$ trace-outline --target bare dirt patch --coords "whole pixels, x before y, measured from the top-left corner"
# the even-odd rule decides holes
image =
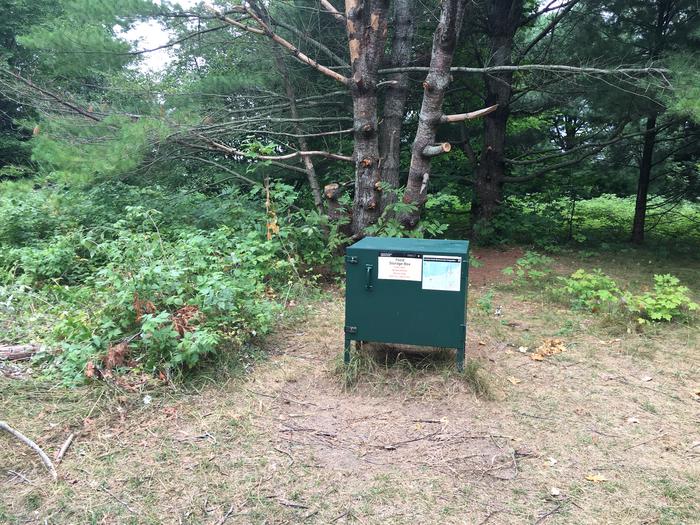
[[[469,273],[470,286],[478,288],[506,282],[511,280],[501,272],[503,269],[514,265],[518,258],[522,257],[524,253],[523,249],[519,247],[513,247],[505,249],[484,247],[478,247],[472,250],[471,256],[479,262],[480,266],[470,268]]]

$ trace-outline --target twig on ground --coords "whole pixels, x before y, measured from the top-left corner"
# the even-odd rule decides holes
[[[235,507],[234,503],[233,505],[232,503],[227,511],[216,524],[217,525],[223,525],[227,520],[234,512]]]
[[[497,509],[490,512],[489,513],[478,525],[483,525],[487,523],[493,516],[502,511],[499,509]]]
[[[284,450],[277,447],[273,447],[273,449],[285,455],[290,459],[290,464],[289,462],[288,468],[292,466],[294,464],[295,460],[293,456],[288,452]]]
[[[253,394],[260,396],[267,397],[272,399],[276,399],[280,396],[278,395],[273,395],[265,393],[259,392],[249,389],[246,388],[247,391]]]
[[[334,523],[342,518],[346,516],[351,512],[349,510],[342,513],[335,518],[330,521],[330,523]]]
[[[4,421],[0,421],[0,430],[5,431],[29,447],[37,453],[46,467],[49,471],[54,481],[57,481],[58,477],[57,473],[53,464],[49,458],[45,453],[38,445],[18,431],[13,428]]]
[[[562,507],[564,503],[564,501],[560,503],[559,503],[556,507],[541,516],[535,521],[533,525],[537,525],[541,523],[549,517],[558,512],[559,512]]]
[[[22,474],[16,471],[12,470],[8,470],[7,473],[19,478],[23,481],[29,484],[33,484],[34,483]]]
[[[662,433],[650,439],[630,446],[623,449],[625,451],[644,445],[652,442],[666,435],[666,433]]]
[[[65,454],[73,441],[75,437],[75,433],[71,433],[65,441],[58,452],[56,454],[54,459],[55,459],[56,464],[59,464],[62,460]]]
[[[427,439],[434,436],[438,434],[442,431],[441,427],[440,429],[434,432],[421,436],[411,439],[393,443],[394,444],[382,445],[378,445],[379,448],[383,448],[387,450],[393,450],[402,445],[422,440]]]
[[[286,506],[292,508],[307,509],[310,508],[306,505],[289,500],[275,495],[271,495],[267,497],[271,499],[276,499],[281,505]]]
[[[116,501],[124,506],[127,510],[133,514],[137,515],[141,514],[137,511],[133,509],[124,501],[118,497],[110,491],[105,487],[101,486],[98,486],[98,490],[101,490],[110,496]]]

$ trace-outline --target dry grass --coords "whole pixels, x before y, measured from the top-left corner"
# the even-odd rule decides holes
[[[37,458],[4,435],[0,440],[0,523],[435,523],[699,524],[700,452],[698,386],[698,329],[672,324],[642,335],[602,319],[580,314],[512,291],[496,291],[493,301],[503,312],[498,318],[475,307],[485,289],[477,289],[470,296],[470,367],[464,375],[454,372],[452,355],[445,353],[419,358],[393,354],[384,349],[361,358],[350,385],[336,369],[342,346],[342,301],[338,298],[319,303],[316,314],[304,324],[278,334],[266,343],[272,356],[242,378],[204,381],[196,388],[151,390],[152,402],[144,404],[143,395],[105,387],[66,391],[31,381],[0,379],[0,419],[7,419],[53,454],[71,431],[80,433],[58,468],[62,481],[52,485]],[[549,336],[563,339],[568,350],[537,362],[517,347],[534,348]]]

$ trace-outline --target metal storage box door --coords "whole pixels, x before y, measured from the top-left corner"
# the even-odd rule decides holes
[[[463,368],[466,339],[466,309],[469,241],[367,237],[346,249],[345,362],[350,362],[350,341],[365,341],[451,348],[457,349],[457,363],[459,370]]]

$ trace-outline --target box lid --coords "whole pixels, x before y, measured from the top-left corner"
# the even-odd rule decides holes
[[[469,247],[469,241],[463,240],[446,240],[403,238],[377,237],[366,237],[347,248],[350,250],[364,250],[398,252],[427,253],[440,254],[438,253],[455,254],[467,254]]]

